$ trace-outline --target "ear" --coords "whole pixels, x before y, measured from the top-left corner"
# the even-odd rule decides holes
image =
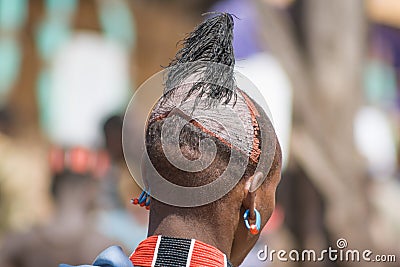
[[[243,203],[242,204],[245,209],[249,209],[249,215],[250,219],[254,219],[255,218],[254,209],[256,208],[255,206],[257,189],[257,185],[259,185],[260,184],[262,179],[264,179],[264,174],[261,172],[257,172],[246,180],[244,190],[245,190],[244,195]]]

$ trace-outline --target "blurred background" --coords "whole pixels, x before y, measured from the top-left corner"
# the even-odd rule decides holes
[[[121,245],[128,255],[146,235],[147,215],[145,210],[130,205],[129,200],[140,193],[124,163],[121,147],[122,116],[131,96],[141,83],[168,64],[179,47],[177,43],[203,19],[202,14],[211,11],[225,11],[236,15],[234,46],[238,70],[247,76],[257,85],[270,107],[284,154],[283,178],[278,190],[277,207],[260,240],[241,266],[351,266],[361,264],[352,262],[260,262],[256,252],[267,244],[270,249],[312,249],[321,250],[336,246],[337,238],[345,238],[352,249],[370,249],[376,254],[400,254],[400,182],[399,171],[400,103],[400,2],[396,0],[221,0],[79,0],[0,0],[0,267],[31,266],[55,266],[62,261],[72,264],[90,263],[102,249],[113,244]],[[390,266],[383,262],[373,266]]]

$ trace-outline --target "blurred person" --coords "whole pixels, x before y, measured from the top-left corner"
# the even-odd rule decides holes
[[[41,123],[47,136],[53,144],[66,150],[68,155],[79,146],[93,150],[91,154],[96,154],[97,150],[102,144],[101,127],[100,122],[110,113],[123,110],[129,95],[130,78],[129,73],[129,52],[133,43],[134,31],[131,26],[131,17],[125,1],[89,1],[98,5],[98,18],[103,30],[103,34],[97,34],[90,31],[80,29],[78,35],[73,27],[73,19],[83,18],[88,21],[87,11],[77,12],[82,1],[44,1],[43,4],[34,3],[27,5],[26,1],[16,1],[14,8],[12,4],[2,1],[8,8],[5,12],[19,12],[18,5],[33,7],[27,10],[29,14],[39,8],[42,12],[33,14],[33,25],[40,20],[32,34],[35,39],[41,62],[42,69],[37,83]],[[47,220],[49,216],[49,203],[45,188],[50,179],[47,157],[47,144],[40,136],[27,134],[24,128],[23,136],[15,140],[11,139],[0,140],[0,168],[1,220],[4,224],[4,230],[26,231],[33,225]],[[5,15],[1,20],[12,18]],[[9,61],[2,60],[2,65]],[[101,167],[95,170],[101,172]]]
[[[103,128],[105,139],[105,148],[108,155],[110,159],[110,163],[105,174],[101,177],[100,182],[100,189],[102,193],[99,196],[99,204],[102,209],[119,209],[123,206],[118,186],[120,175],[121,170],[120,165],[123,160],[122,141],[122,124],[123,120],[121,116],[112,116],[108,118],[104,124]]]
[[[171,63],[165,87],[172,89],[165,92],[160,100],[154,105],[145,127],[145,140],[130,140],[134,142],[144,141],[150,161],[143,161],[144,173],[148,186],[134,202],[150,210],[148,238],[141,242],[129,258],[117,247],[109,247],[95,259],[93,266],[213,266],[239,266],[256,242],[262,229],[270,218],[275,205],[275,192],[280,180],[282,161],[281,149],[267,113],[256,101],[243,91],[249,88],[237,88],[233,74],[234,62],[232,40],[233,17],[226,13],[221,13],[210,18],[198,26],[184,41],[183,47]],[[192,206],[171,205],[154,197],[149,192],[157,189],[158,184],[150,179],[156,174],[151,172],[151,165],[167,180],[182,187],[197,187],[218,179],[229,163],[229,154],[237,152],[245,159],[243,174],[237,169],[238,165],[233,166],[228,175],[229,180],[239,179],[232,189],[225,195],[210,203]],[[173,166],[164,153],[161,135],[163,127],[171,134],[182,119],[187,122],[180,132],[179,147],[175,154],[182,153],[191,161],[198,159],[201,152],[207,158],[210,151],[199,151],[199,144],[205,139],[211,139],[218,149],[212,163],[199,172],[188,172]],[[221,124],[232,128],[241,123],[245,126],[245,133],[238,132],[229,139],[219,125],[207,120],[193,119],[179,108],[186,103],[193,112],[198,109],[216,116]],[[181,84],[195,74],[203,74],[207,77],[189,87]],[[240,123],[231,117],[218,112],[213,108],[217,108],[220,112],[231,110],[239,117]],[[178,194],[176,200],[197,198],[202,195],[190,194],[183,196]],[[224,65],[228,68],[219,72],[208,64],[215,63]],[[195,62],[194,68],[187,67],[186,62]],[[261,166],[265,172],[256,172],[257,166]],[[266,139],[261,139],[260,130],[264,133]]]
[[[75,154],[82,159],[77,163],[78,168],[83,168],[97,178],[104,176],[109,169],[110,164],[108,155],[103,149],[105,142],[102,129],[104,120],[113,114],[123,111],[130,95],[130,50],[133,45],[133,39],[134,31],[131,19],[131,14],[124,1],[89,1],[84,3],[80,1],[54,1],[45,3],[45,15],[38,30],[37,43],[43,59],[46,63],[39,76],[37,92],[39,102],[40,120],[43,132],[52,146],[51,153],[54,158],[53,171],[61,172],[68,163],[71,154]],[[88,20],[88,24],[100,22],[102,32],[96,32],[80,27],[73,29],[73,18],[78,21],[87,16],[85,12],[79,13],[86,8],[90,7],[99,16],[94,20]],[[61,15],[72,19],[59,20]]]
[[[55,266],[61,261],[71,261],[77,263],[84,262],[96,255],[101,248],[115,242],[102,236],[95,228],[93,219],[90,212],[92,210],[96,193],[96,181],[91,176],[74,173],[67,170],[53,176],[51,187],[51,192],[54,198],[55,204],[55,211],[53,216],[47,224],[35,227],[25,233],[13,234],[8,235],[1,241],[0,258],[0,266],[5,267],[22,267],[26,266],[33,267],[38,267]]]
[[[124,161],[122,146],[122,137],[123,117],[118,115],[113,115],[104,122],[103,129],[105,138],[106,150],[110,157],[110,165],[106,173],[100,179],[100,192],[98,195],[98,204],[99,210],[97,214],[96,226],[102,233],[110,238],[120,241],[126,248],[131,250],[135,248],[146,235],[147,217],[146,212],[140,209],[132,209],[129,200],[132,193],[136,194],[141,191],[137,183],[133,183]]]

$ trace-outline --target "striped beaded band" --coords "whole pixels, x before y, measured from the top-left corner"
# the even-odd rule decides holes
[[[134,266],[149,267],[201,267],[232,267],[232,264],[227,260],[226,255],[216,248],[203,242],[192,239],[188,239],[160,236],[152,236],[141,242],[130,257],[130,259]]]

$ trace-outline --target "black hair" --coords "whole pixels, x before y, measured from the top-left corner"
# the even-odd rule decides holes
[[[117,115],[113,115],[106,120],[103,126],[103,130],[105,139],[105,145],[107,150],[111,157],[115,160],[119,160],[123,159],[122,139],[123,117],[124,116]]]
[[[206,20],[195,28],[182,42],[183,46],[177,53],[175,57],[168,66],[166,85],[167,90],[176,88],[191,75],[201,73],[201,79],[193,84],[183,101],[199,90],[197,97],[199,101],[204,95],[207,102],[211,107],[221,102],[228,104],[232,98],[236,100],[236,88],[234,76],[234,69],[235,59],[233,49],[233,31],[234,23],[232,15],[227,13],[219,13],[219,14]],[[220,64],[227,67],[221,68]]]

